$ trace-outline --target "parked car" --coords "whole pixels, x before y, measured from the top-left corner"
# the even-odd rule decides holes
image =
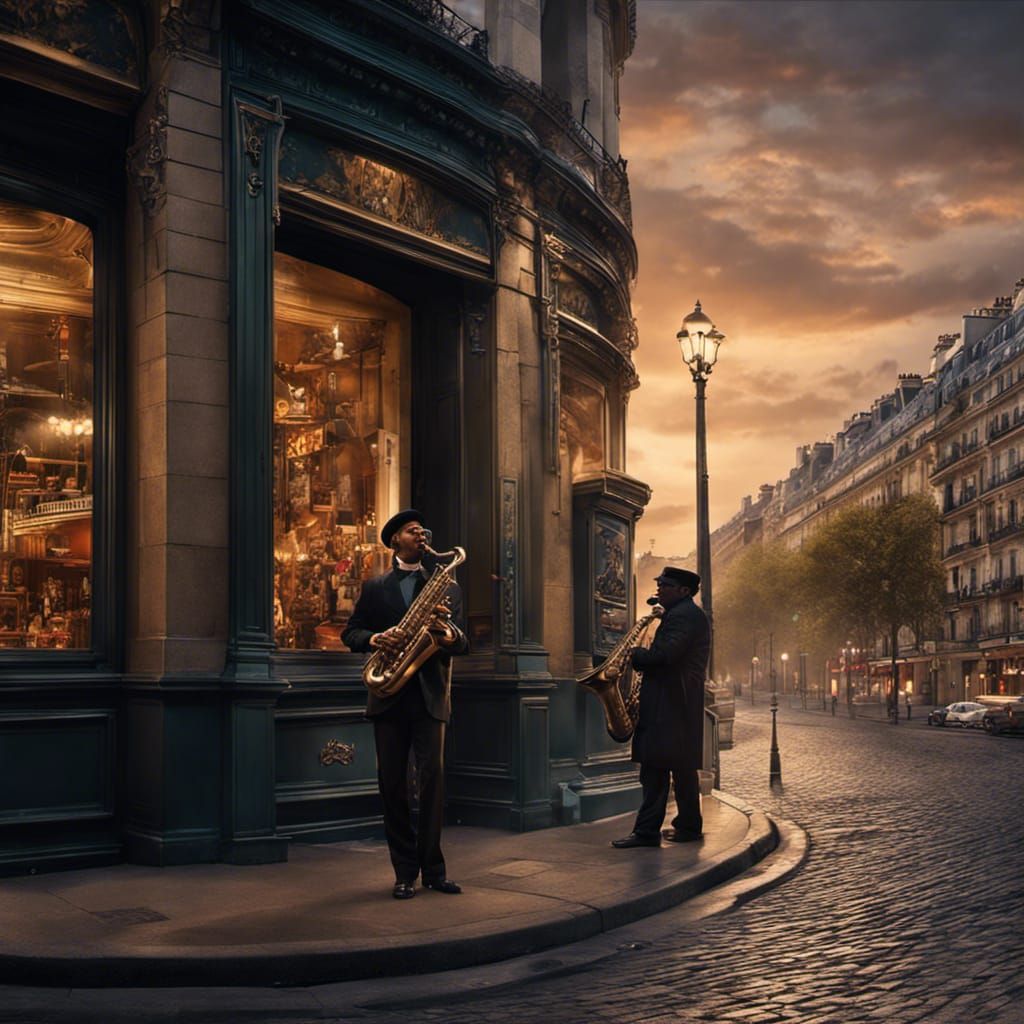
[[[999,706],[987,708],[982,719],[982,728],[994,735],[1006,732],[1024,733],[1024,697],[1019,697]]]
[[[964,728],[982,726],[986,705],[974,702],[955,702],[943,708],[934,709],[929,713],[927,721],[929,725],[943,726],[948,725],[959,725]]]

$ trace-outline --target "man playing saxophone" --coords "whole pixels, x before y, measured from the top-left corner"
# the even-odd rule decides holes
[[[703,837],[698,772],[702,765],[705,678],[710,644],[710,632],[706,615],[691,599],[700,586],[700,577],[691,571],[667,566],[656,579],[658,603],[665,609],[650,648],[635,647],[630,658],[634,668],[642,672],[638,719],[632,742],[632,760],[641,764],[642,803],[631,834],[611,843],[618,848],[659,846],[662,836],[673,842],[695,841]],[[672,779],[677,809],[671,828],[661,832]]]
[[[458,895],[461,886],[448,878],[440,841],[444,803],[443,753],[445,730],[451,711],[450,692],[451,656],[467,651],[467,639],[457,624],[461,614],[461,592],[453,581],[447,588],[445,602],[436,604],[431,628],[439,648],[401,689],[385,698],[369,691],[366,714],[373,721],[385,832],[396,880],[391,894],[399,900],[414,897],[417,877],[421,876],[425,887],[445,893]],[[341,639],[352,651],[397,650],[410,640],[397,627],[429,576],[423,565],[428,537],[417,510],[409,508],[392,517],[381,530],[381,542],[393,550],[392,570],[366,583]],[[419,811],[418,827],[412,827],[407,769],[410,750],[415,756]]]

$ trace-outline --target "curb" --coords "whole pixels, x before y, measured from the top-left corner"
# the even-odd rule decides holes
[[[375,941],[357,949],[341,949],[329,942],[268,944],[257,947],[224,947],[198,956],[194,947],[169,948],[128,956],[97,953],[68,956],[41,951],[33,955],[0,953],[0,983],[23,986],[89,988],[174,987],[249,987],[302,986],[436,972],[493,963],[588,939],[674,907],[750,869],[778,847],[780,832],[770,818],[740,801],[716,791],[716,799],[749,817],[746,838],[694,872],[635,887],[593,904],[567,903],[563,909],[530,915],[530,922],[497,929],[491,920],[458,929],[458,934],[429,943],[412,943],[403,938]]]

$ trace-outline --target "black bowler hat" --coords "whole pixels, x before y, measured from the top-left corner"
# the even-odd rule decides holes
[[[664,580],[680,586],[686,586],[693,594],[698,591],[700,584],[700,576],[692,571],[684,569],[672,567],[665,567],[659,576],[655,578],[655,583]]]
[[[422,522],[422,515],[417,509],[407,509],[397,513],[388,520],[381,529],[380,536],[381,543],[386,547],[390,547],[392,536],[405,525],[411,522]]]

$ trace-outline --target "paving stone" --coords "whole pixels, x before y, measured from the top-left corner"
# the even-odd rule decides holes
[[[783,708],[778,719],[784,786],[768,787],[769,713],[761,707],[737,709],[736,745],[723,753],[723,790],[777,817],[792,819],[809,832],[812,844],[806,866],[786,883],[727,913],[694,924],[579,975],[539,979],[447,1008],[440,1017],[419,1006],[401,1014],[407,1024],[443,1019],[448,1024],[509,1021],[523,1024],[579,1024],[594,1020],[630,1024],[693,1020],[752,1022],[798,1021],[802,1024],[968,1024],[974,1021],[1018,1024],[1024,999],[1024,951],[1018,938],[1024,895],[1016,867],[1024,837],[1019,781],[1024,773],[1024,739],[994,739],[979,732],[927,730],[923,725],[847,719]],[[393,1017],[370,1013],[358,1018],[374,1024],[390,1024]]]

